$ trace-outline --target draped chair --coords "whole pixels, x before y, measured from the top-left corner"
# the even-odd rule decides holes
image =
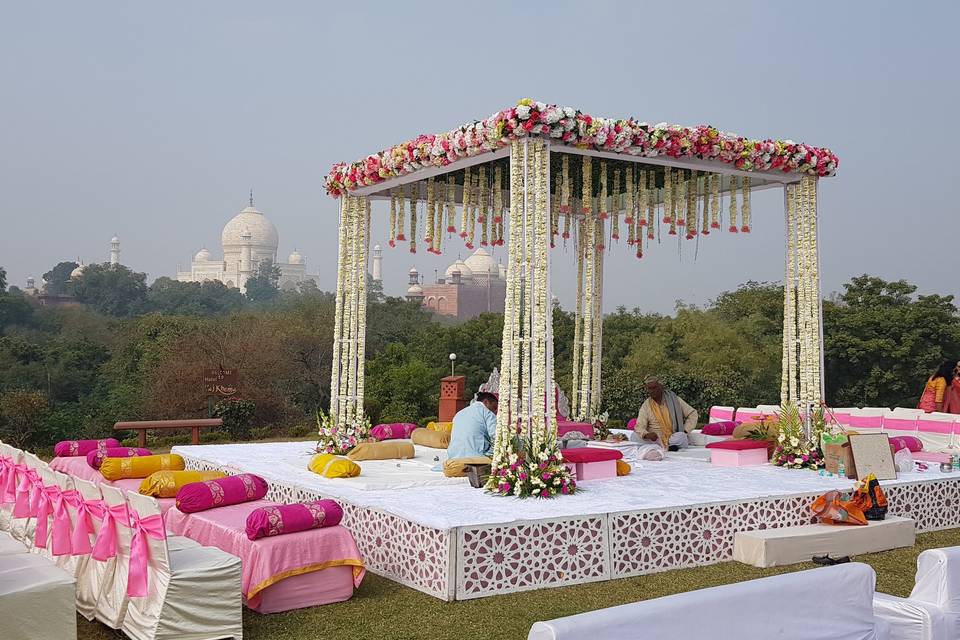
[[[113,558],[112,571],[102,576],[100,593],[96,602],[94,614],[96,619],[110,627],[118,629],[122,626],[128,604],[127,585],[131,544],[131,533],[127,503],[122,490],[106,484],[100,484],[104,505],[104,516],[92,554],[95,559],[103,561]]]
[[[77,497],[68,503],[68,508],[73,513],[74,528],[71,538],[72,549],[78,561],[76,572],[77,581],[76,598],[76,610],[88,620],[94,620],[97,602],[107,580],[112,579],[116,561],[115,555],[103,560],[94,559],[91,554],[95,542],[99,537],[105,514],[105,505],[100,488],[94,483],[74,477],[73,481],[77,492]]]
[[[183,546],[172,548],[168,542],[176,541],[181,536],[167,536],[157,500],[130,491],[127,496],[129,506],[133,549],[129,557],[128,584],[129,602],[122,628],[126,635],[136,640],[172,639],[189,640],[212,640],[222,638],[242,639],[241,563],[239,558],[213,547]]]

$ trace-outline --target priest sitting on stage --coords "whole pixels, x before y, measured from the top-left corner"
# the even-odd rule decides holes
[[[655,376],[645,379],[645,388],[649,397],[640,407],[634,429],[635,433],[633,439],[654,443],[658,443],[666,449],[672,445],[677,448],[687,445],[687,435],[697,426],[698,412],[662,384]]]
[[[447,451],[449,459],[469,458],[481,456],[491,457],[496,433],[496,413],[498,409],[498,399],[494,394],[486,392],[479,392],[473,403],[456,413],[453,419],[450,441]]]

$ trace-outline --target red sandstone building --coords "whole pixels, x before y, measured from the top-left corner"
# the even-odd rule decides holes
[[[421,284],[419,273],[415,267],[411,268],[409,286],[406,296],[410,301],[419,301],[424,307],[444,316],[454,317],[461,320],[469,319],[486,312],[503,313],[506,287],[506,268],[496,262],[486,249],[481,247],[465,260],[459,259],[447,268],[442,277],[438,277],[434,284]]]

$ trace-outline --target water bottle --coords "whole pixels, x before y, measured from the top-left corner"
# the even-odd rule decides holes
[[[846,478],[846,472],[844,460],[840,460],[838,463],[837,473],[838,477],[842,478]]]
[[[960,471],[960,455],[953,455],[952,458],[952,462],[953,470],[956,471]]]

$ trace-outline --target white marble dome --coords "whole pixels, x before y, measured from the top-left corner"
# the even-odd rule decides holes
[[[209,250],[204,247],[194,255],[193,262],[206,262],[210,260],[211,256]]]
[[[490,274],[495,276],[499,276],[499,269],[497,263],[485,248],[480,247],[470,256],[464,262],[474,274],[481,274],[485,275]]]
[[[277,229],[269,219],[253,206],[248,206],[230,220],[223,229],[221,236],[221,243],[225,251],[248,243],[253,246],[272,249],[275,253],[279,240]],[[244,238],[248,233],[250,238]]]
[[[80,263],[75,269],[71,271],[69,278],[73,280],[80,278],[83,274],[86,268],[84,264]]]
[[[303,263],[303,259],[300,253],[295,249],[288,257],[288,263],[292,265],[295,264],[299,265]]]
[[[465,261],[458,259],[445,270],[445,277],[448,281],[452,278],[452,274],[456,271],[460,272],[461,281],[473,280],[473,270],[467,265]]]

